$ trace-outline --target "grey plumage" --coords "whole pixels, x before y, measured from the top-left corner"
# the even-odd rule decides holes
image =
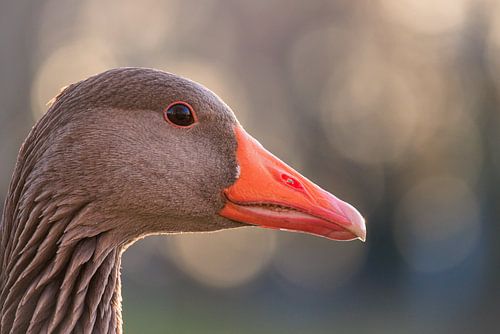
[[[184,231],[209,231],[243,225],[216,215],[223,205],[222,190],[234,182],[237,171],[234,137],[232,127],[237,122],[231,110],[214,94],[198,84],[171,74],[149,69],[123,68],[108,71],[67,87],[54,101],[47,113],[34,127],[21,148],[7,197],[0,227],[0,333],[121,333],[121,304],[119,270],[121,253],[133,241],[148,234]],[[176,99],[191,103],[200,120],[199,126],[186,130],[170,127],[162,118],[162,110]]]

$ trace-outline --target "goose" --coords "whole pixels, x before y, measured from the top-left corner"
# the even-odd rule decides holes
[[[313,183],[273,155],[243,129],[230,108],[215,94],[198,83],[163,71],[141,68],[117,68],[101,73],[67,87],[54,99],[45,115],[36,123],[21,147],[6,199],[0,229],[0,334],[15,333],[122,333],[120,267],[121,254],[135,241],[148,235],[188,232],[207,232],[252,225],[312,234],[335,240],[366,239],[365,221],[356,209]]]

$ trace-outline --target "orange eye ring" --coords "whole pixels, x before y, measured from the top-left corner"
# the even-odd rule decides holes
[[[197,115],[191,105],[183,101],[176,101],[171,103],[164,109],[163,114],[164,119],[171,125],[178,128],[184,128],[182,129],[190,128],[195,125],[198,121]]]

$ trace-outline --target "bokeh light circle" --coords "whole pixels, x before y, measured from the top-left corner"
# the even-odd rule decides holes
[[[324,87],[322,99],[322,107],[325,130],[329,135],[330,142],[341,155],[359,163],[366,164],[394,163],[401,160],[411,147],[412,140],[415,136],[419,109],[416,95],[413,89],[404,76],[394,71],[384,62],[372,61],[378,57],[373,54],[370,59],[359,63],[372,63],[362,69],[353,67],[349,75],[345,77],[345,83],[343,88],[339,90],[338,77]],[[373,83],[372,78],[378,78],[378,84]]]
[[[220,232],[199,234],[183,234],[171,236],[172,240],[167,250],[168,254],[181,269],[198,282],[209,286],[221,288],[230,288],[244,284],[252,280],[267,267],[275,251],[276,245],[274,234],[268,231],[255,228],[243,228]]]
[[[404,195],[398,208],[396,216],[395,235],[398,248],[403,257],[414,270],[424,272],[433,272],[446,270],[460,264],[472,251],[478,241],[481,229],[479,207],[476,195],[469,185],[460,178],[449,176],[440,176],[423,179],[413,187]]]
[[[442,0],[438,1],[420,0],[380,0],[382,7],[382,13],[392,20],[416,32],[431,34],[445,33],[458,28],[464,23],[469,5],[469,0]]]
[[[274,267],[282,278],[297,286],[310,290],[317,291],[332,291],[343,285],[359,271],[364,262],[366,254],[366,244],[359,242],[337,242],[313,236],[281,233],[279,237],[279,246],[278,251],[273,261]]]
[[[59,93],[62,88],[72,83],[85,79],[90,76],[117,66],[117,61],[111,49],[98,41],[90,39],[77,39],[56,50],[45,59],[39,67],[32,84],[31,95],[31,102],[33,117],[37,120],[44,114],[47,109],[47,103],[55,96]]]
[[[82,2],[82,7],[76,20],[78,33],[89,38],[100,39],[122,55],[137,52],[130,48],[144,52],[152,52],[171,41],[170,36],[174,36],[177,25],[182,24],[182,20],[178,14],[178,4],[176,0],[142,0],[139,6],[135,1],[110,0],[106,1],[90,0]]]

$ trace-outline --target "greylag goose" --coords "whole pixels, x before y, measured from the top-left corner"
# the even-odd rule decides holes
[[[33,128],[21,148],[6,200],[0,227],[0,333],[121,333],[120,259],[123,251],[137,239],[151,234],[213,231],[250,225],[308,233],[336,240],[365,239],[366,232],[363,218],[354,208],[317,186],[267,151],[244,130],[229,107],[210,90],[192,81],[153,69],[121,68],[107,71],[66,87],[53,101],[48,111]]]

